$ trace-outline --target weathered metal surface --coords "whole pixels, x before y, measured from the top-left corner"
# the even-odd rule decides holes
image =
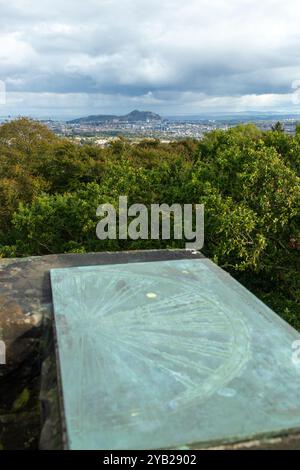
[[[116,263],[116,258],[119,263],[136,262],[148,260],[173,259],[181,258],[187,255],[183,252],[163,250],[165,251],[78,254],[61,254],[48,256],[17,259],[0,259],[0,339],[5,341],[6,347],[6,365],[0,365],[0,449],[20,449],[37,448],[41,429],[41,420],[38,400],[41,384],[41,371],[43,362],[42,387],[41,396],[43,404],[42,408],[43,428],[41,444],[43,448],[53,448],[59,446],[60,432],[57,411],[57,403],[55,377],[55,360],[52,350],[51,342],[52,338],[52,302],[49,270],[55,268]]]
[[[300,368],[292,362],[292,344],[300,335],[227,274],[206,259],[184,259],[162,262],[86,267],[51,271],[60,369],[68,447],[72,449],[125,449],[191,447],[205,448],[223,445],[245,447],[280,446],[287,442],[297,443],[300,430]],[[236,444],[246,440],[249,444]]]
[[[60,425],[57,407],[57,397],[55,375],[55,360],[48,342],[51,338],[52,302],[49,269],[77,266],[106,265],[114,263],[126,263],[188,258],[193,259],[199,257],[185,252],[171,251],[159,251],[128,252],[116,253],[100,253],[56,255],[18,259],[0,259],[0,336],[5,339],[8,348],[7,365],[0,365],[0,449],[36,448],[40,432],[40,417],[38,401],[41,380],[43,409],[42,418],[43,425],[41,442],[42,448],[56,448],[62,445],[60,438]],[[214,445],[222,448],[269,448],[300,449],[300,435],[291,431],[278,433],[274,436],[264,436],[245,442],[224,442],[208,443],[208,447]],[[24,400],[25,392],[27,388],[29,392],[29,400]],[[44,362],[44,372],[41,379],[41,367]],[[200,448],[196,443],[192,448]]]

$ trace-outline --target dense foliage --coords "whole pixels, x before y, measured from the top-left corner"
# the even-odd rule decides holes
[[[70,252],[176,247],[184,246],[177,241],[121,241],[115,240],[101,241],[96,238],[96,209],[100,203],[113,202],[117,207],[119,195],[127,195],[130,203],[205,203],[205,244],[203,252],[227,270],[298,329],[300,329],[299,240],[299,214],[300,128],[294,136],[288,136],[278,127],[269,132],[262,132],[252,125],[239,126],[227,131],[218,130],[207,134],[202,141],[188,140],[166,144],[155,141],[145,141],[133,145],[121,138],[104,149],[91,145],[79,145],[55,136],[46,127],[24,118],[0,126],[0,257],[8,257]]]

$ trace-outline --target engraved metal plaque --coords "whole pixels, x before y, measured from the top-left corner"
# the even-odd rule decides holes
[[[249,439],[258,435],[280,432],[300,427],[300,366],[292,361],[292,344],[300,335],[227,274],[207,259],[183,260],[123,264],[51,270],[51,276],[59,362],[67,440],[69,449],[135,449],[176,448],[196,443],[204,446],[209,442],[226,442]]]

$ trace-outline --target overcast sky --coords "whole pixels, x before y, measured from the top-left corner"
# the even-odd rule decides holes
[[[0,80],[5,81],[7,93],[6,105],[0,99],[0,117],[11,113],[38,116],[79,116],[94,113],[123,113],[136,109],[156,111],[162,114],[198,114],[240,111],[275,111],[300,112],[300,106],[292,93],[292,82],[300,79],[300,0],[65,0],[0,0]]]

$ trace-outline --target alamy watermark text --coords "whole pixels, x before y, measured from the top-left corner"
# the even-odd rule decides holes
[[[178,204],[169,205],[164,203],[162,204],[151,204],[150,212],[144,204],[134,204],[128,207],[128,200],[127,196],[120,196],[118,210],[110,203],[100,205],[97,210],[97,216],[102,218],[97,225],[96,231],[97,237],[101,240],[111,239],[128,240],[126,239],[136,240],[140,239],[145,240],[170,240],[173,232],[173,240],[186,240],[186,249],[191,250],[201,250],[204,244],[204,206],[201,204],[186,204],[182,205]]]

